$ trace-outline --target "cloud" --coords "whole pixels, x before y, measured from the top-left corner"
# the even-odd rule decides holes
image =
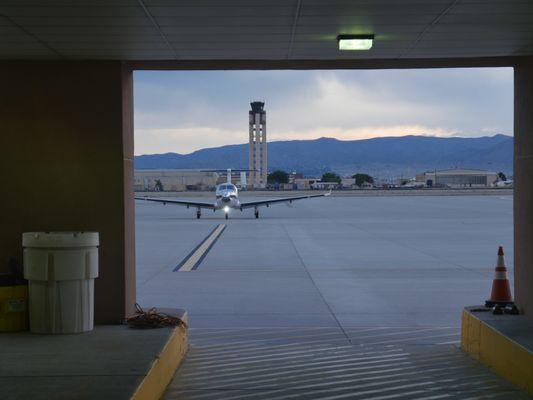
[[[374,126],[358,127],[353,129],[331,128],[319,128],[315,130],[294,132],[284,132],[282,136],[274,134],[270,136],[271,140],[286,140],[287,133],[293,139],[305,140],[306,139],[314,139],[322,137],[333,137],[342,140],[351,140],[366,139],[376,137],[386,137],[412,135],[437,136],[442,137],[451,137],[459,134],[453,131],[449,131],[439,128],[435,128],[419,125],[395,125],[393,126]]]
[[[309,90],[310,94],[295,93],[289,94],[290,100],[274,106],[272,112],[275,125],[283,132],[289,128],[301,130],[326,129],[352,131],[356,131],[359,126],[380,128],[384,126],[411,125],[418,126],[423,121],[440,119],[441,113],[448,111],[443,107],[437,108],[430,104],[410,101],[391,88],[371,87],[356,81],[344,81],[336,74],[331,73],[317,76]]]
[[[152,154],[173,152],[185,154],[201,148],[216,147],[231,144],[235,144],[247,142],[247,137],[248,133],[244,131],[239,131],[219,129],[208,126],[202,127],[157,129],[136,129],[135,136],[135,148],[143,151],[136,151],[135,154]]]
[[[135,154],[173,151],[186,153],[200,148],[246,142],[248,137],[247,116],[250,100],[261,99],[266,101],[268,140],[312,139],[324,136],[348,140],[382,136],[399,136],[407,134],[421,134],[439,136],[476,136],[499,133],[512,134],[512,69],[506,68],[481,69],[349,71],[229,71],[145,72],[135,74]]]
[[[204,127],[165,129],[140,129],[136,131],[136,148],[143,148],[142,154],[154,154],[172,152],[187,154],[197,149],[243,143],[247,142],[247,132],[242,131],[218,129],[206,126]],[[322,137],[332,137],[342,140],[366,139],[378,136],[392,136],[421,135],[446,137],[457,136],[457,132],[419,125],[400,125],[396,126],[370,126],[351,129],[333,128],[329,127],[306,130],[275,132],[268,136],[270,141],[289,140],[310,140]]]

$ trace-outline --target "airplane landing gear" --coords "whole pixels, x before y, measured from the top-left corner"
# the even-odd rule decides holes
[[[255,208],[255,212],[253,213],[255,213],[255,217],[256,219],[259,218],[259,212],[258,208]]]
[[[225,213],[225,219],[228,219],[229,217],[228,213]]]
[[[201,217],[201,211],[202,210],[198,209],[196,215],[197,219],[200,219]]]

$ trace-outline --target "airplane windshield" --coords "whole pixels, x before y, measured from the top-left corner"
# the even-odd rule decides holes
[[[235,186],[233,185],[221,185],[220,188],[220,190],[233,190],[233,191],[235,190]]]

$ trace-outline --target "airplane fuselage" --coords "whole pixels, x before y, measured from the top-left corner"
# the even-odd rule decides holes
[[[216,191],[216,200],[214,206],[214,210],[223,210],[227,212],[230,209],[241,209],[241,205],[238,196],[238,190],[236,186],[230,183],[224,183],[217,186]]]

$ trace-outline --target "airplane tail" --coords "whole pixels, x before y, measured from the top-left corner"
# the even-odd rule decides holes
[[[241,172],[241,184],[246,185],[246,172],[255,171],[257,170],[245,169],[231,169],[229,168],[225,170],[219,169],[203,169],[199,171],[206,172],[216,172],[218,173],[226,171],[227,175],[227,183],[231,183],[231,176],[232,172]]]
[[[250,171],[254,171],[252,170],[236,169],[238,170],[233,170],[233,171],[238,172],[240,172],[241,185],[247,186],[246,185],[246,172]],[[231,180],[232,176],[232,169],[229,168],[226,170],[227,174],[227,183],[232,183]]]

